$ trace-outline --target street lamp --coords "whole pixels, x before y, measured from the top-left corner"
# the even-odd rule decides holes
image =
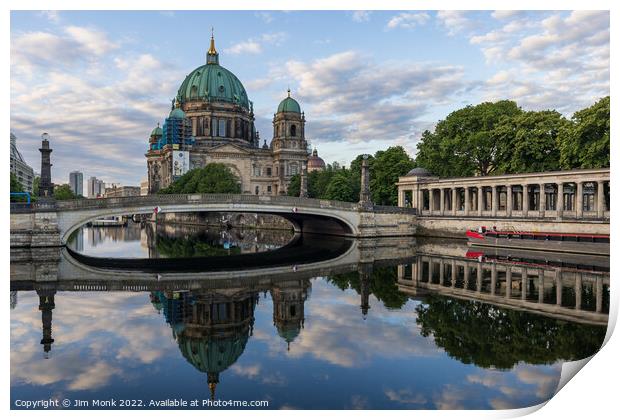
[[[49,141],[49,137],[50,137],[48,133],[47,132],[43,132],[45,133],[42,133],[41,137],[43,141]]]

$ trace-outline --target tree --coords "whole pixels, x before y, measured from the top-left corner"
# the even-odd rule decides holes
[[[59,186],[54,189],[53,195],[56,200],[69,200],[78,198],[76,196],[71,189],[71,188],[68,184],[64,184]]]
[[[25,190],[24,189],[21,183],[17,178],[16,175],[11,172],[10,175],[10,192],[22,192]]]
[[[513,117],[522,112],[515,102],[504,100],[493,103],[487,102],[474,106],[471,105],[451,113],[443,120],[439,121],[433,132],[425,131],[418,146],[418,153],[416,157],[417,166],[426,168],[432,173],[441,177],[460,176],[488,175],[496,171],[501,162],[498,152],[499,140],[494,131],[497,125],[505,119]]]
[[[391,266],[389,267],[374,267],[370,276],[369,283],[369,292],[371,293],[389,309],[400,309],[408,300],[408,296],[404,293],[399,291],[397,281],[397,266]],[[361,281],[358,272],[349,272],[349,273],[334,275],[326,279],[343,291],[349,289],[355,290],[359,294],[361,294]]]
[[[39,178],[38,176],[34,178],[33,183],[33,189],[32,193],[34,197],[38,197],[39,196],[40,180],[40,176]]]
[[[287,193],[288,196],[299,197],[301,188],[301,176],[300,174],[296,174],[292,176],[288,186]]]
[[[232,193],[237,194],[241,192],[241,187],[238,179],[226,165],[218,163],[210,163],[203,168],[199,168],[191,170],[182,176],[170,186],[159,191],[160,194],[175,194],[180,193],[184,194],[199,193],[213,194],[214,193]]]
[[[509,369],[520,362],[535,364],[548,364],[563,360],[578,360],[592,355],[598,351],[602,345],[606,332],[606,326],[594,326],[572,323],[522,311],[507,309],[475,301],[463,300],[437,295],[431,295],[416,308],[417,316],[416,321],[421,327],[421,334],[425,337],[432,336],[436,344],[445,349],[450,356],[467,364],[471,363],[484,368],[492,367],[502,369]]]
[[[610,167],[610,96],[601,99],[592,106],[576,112],[571,119],[572,124],[565,126],[559,133],[560,166],[565,169]]]
[[[407,153],[401,146],[395,146],[383,151],[376,152],[372,163],[370,178],[370,185],[372,200],[375,204],[396,206],[398,201],[398,190],[396,185],[399,177],[407,174],[414,166],[414,162]],[[358,181],[360,178],[361,166],[361,162],[359,162],[360,169],[355,170]]]
[[[333,177],[330,180],[325,192],[321,198],[329,200],[333,200],[353,202],[357,200],[353,196],[353,192],[348,171],[343,168],[335,173]]]
[[[496,172],[509,173],[518,173],[551,171],[559,169],[560,152],[557,146],[559,132],[564,129],[568,122],[558,111],[527,111],[505,119],[494,129],[494,135],[498,140],[498,154],[500,158]]]

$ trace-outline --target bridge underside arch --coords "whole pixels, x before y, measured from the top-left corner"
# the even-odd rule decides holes
[[[330,214],[329,211],[323,211],[320,215],[318,210],[311,210],[284,208],[258,209],[249,207],[245,208],[223,206],[203,208],[178,206],[163,207],[160,213],[182,213],[199,212],[222,213],[247,213],[266,214],[279,216],[289,221],[293,225],[295,232],[343,236],[357,236],[357,227],[355,223],[346,219],[341,214]],[[65,228],[61,227],[61,244],[66,244],[72,233],[88,223],[100,218],[112,216],[131,216],[135,214],[152,214],[152,208],[137,208],[117,209],[108,208],[75,213],[66,217]]]

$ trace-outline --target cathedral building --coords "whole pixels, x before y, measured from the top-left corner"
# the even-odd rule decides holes
[[[273,118],[273,135],[269,145],[266,140],[261,144],[259,133],[255,128],[253,106],[243,85],[234,74],[219,64],[219,56],[212,36],[205,64],[192,71],[181,84],[169,115],[162,127],[157,126],[150,134],[149,149],[146,154],[148,171],[148,190],[150,194],[168,186],[189,170],[204,167],[210,163],[221,163],[227,166],[240,181],[242,194],[271,195],[285,195],[292,176],[307,168],[309,156],[309,147],[305,137],[305,116],[296,100],[292,98],[289,89],[287,97],[281,101]]]

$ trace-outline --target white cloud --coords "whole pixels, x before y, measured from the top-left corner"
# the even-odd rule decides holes
[[[466,16],[467,12],[463,11],[437,11],[437,18],[442,25],[445,26],[448,31],[448,34],[452,36],[468,28],[471,23]]]
[[[273,14],[265,11],[259,11],[261,12],[256,12],[255,15],[256,16],[262,20],[264,22],[268,24],[272,22],[274,19]]]
[[[425,12],[403,12],[393,17],[388,21],[387,25],[387,29],[394,29],[399,27],[402,28],[411,29],[417,26],[424,25],[430,18],[429,14]]]
[[[359,23],[366,22],[370,20],[370,17],[372,13],[373,12],[361,10],[357,10],[352,13],[352,20]]]
[[[307,126],[308,137],[319,142],[332,141],[344,141],[351,143],[379,140],[391,143],[412,143],[419,133],[424,114],[434,105],[451,102],[451,98],[459,95],[471,87],[471,83],[463,80],[463,69],[457,66],[442,65],[416,62],[375,62],[372,58],[354,51],[344,51],[311,62],[289,61],[286,66],[286,73],[296,78],[298,88],[295,93],[303,107],[307,108],[312,117]]]
[[[51,22],[56,24],[60,22],[60,16],[59,11],[55,10],[50,10],[46,11],[41,11],[40,14]]]
[[[183,74],[167,63],[160,61],[150,54],[139,54],[113,55],[118,49],[118,43],[110,39],[107,34],[96,29],[72,26],[55,32],[28,32],[14,35],[12,42],[11,73],[11,128],[20,139],[23,154],[30,163],[39,162],[38,147],[40,132],[50,132],[55,152],[53,178],[54,182],[67,182],[69,172],[78,168],[106,180],[137,184],[145,171],[144,155],[148,133],[166,114],[168,107],[167,97],[172,97]]]
[[[225,49],[226,53],[235,55],[244,54],[259,54],[263,52],[263,47],[266,45],[271,45],[280,46],[287,36],[285,32],[278,32],[276,33],[266,33],[257,38],[253,38],[234,44],[230,47]]]
[[[486,87],[482,90],[483,100],[513,99],[528,109],[556,109],[566,115],[591,104],[600,98],[609,94],[609,13],[605,11],[582,11],[546,13],[536,15],[501,11],[492,13],[493,17],[500,20],[501,26],[485,33],[472,34],[469,43],[479,46],[489,66],[494,66],[499,69],[486,83]]]

